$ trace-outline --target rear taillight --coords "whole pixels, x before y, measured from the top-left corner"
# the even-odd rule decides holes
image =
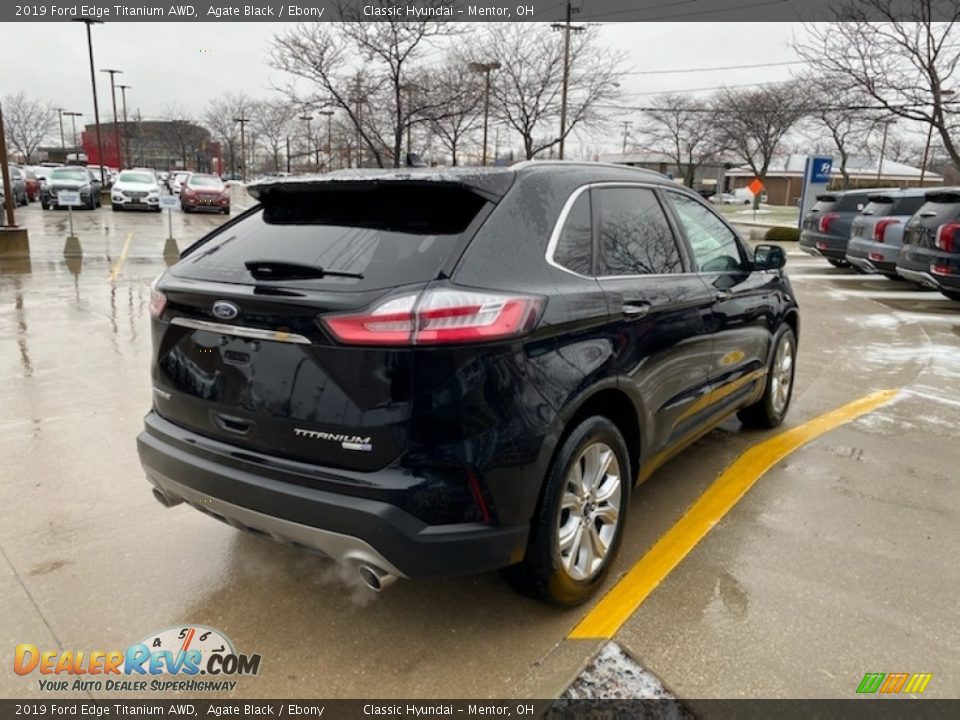
[[[324,316],[319,319],[341,343],[362,345],[431,345],[490,341],[522,335],[533,328],[543,306],[543,299],[536,296],[473,291],[444,288],[427,290],[420,295],[405,295],[391,299],[363,313]]]
[[[948,252],[957,252],[960,247],[960,223],[949,223],[940,226],[937,231],[935,237],[935,244],[938,249]]]
[[[949,265],[941,264],[931,264],[930,268],[930,272],[935,275],[943,276],[952,275],[956,274],[953,269]]]
[[[149,310],[150,314],[153,318],[159,318],[162,314],[165,308],[167,301],[166,295],[154,287],[152,285],[150,292]]]
[[[828,233],[830,229],[832,222],[838,218],[838,213],[827,213],[820,218],[819,225],[819,229],[821,233]]]
[[[883,219],[878,221],[874,227],[874,240],[883,244],[886,228],[890,226],[899,224],[899,220],[893,219]]]

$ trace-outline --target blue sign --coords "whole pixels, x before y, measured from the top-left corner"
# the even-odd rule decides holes
[[[830,182],[832,167],[832,158],[826,157],[813,157],[810,166],[810,171],[809,182],[819,184],[826,184]]]

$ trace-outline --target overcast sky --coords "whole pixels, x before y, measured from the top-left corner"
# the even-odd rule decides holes
[[[115,23],[93,26],[96,68],[116,68],[125,71],[117,80],[134,87],[128,93],[128,112],[141,111],[146,118],[157,116],[166,105],[176,104],[200,118],[209,99],[229,90],[241,90],[255,97],[269,97],[284,77],[266,64],[269,42],[282,24],[254,23]],[[634,74],[622,85],[628,102],[643,104],[651,93],[784,80],[800,66],[781,66],[712,72],[652,75],[641,72],[792,61],[797,58],[790,46],[794,33],[803,33],[800,23],[608,23],[600,29],[605,41],[626,51]],[[90,123],[93,115],[84,27],[77,23],[20,23],[6,26],[0,56],[0,95],[20,91],[66,109],[82,112]],[[109,75],[97,73],[101,119],[111,118]],[[615,132],[601,143],[616,151]],[[630,114],[615,120],[630,120]]]

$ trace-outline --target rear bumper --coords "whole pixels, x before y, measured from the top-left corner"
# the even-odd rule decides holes
[[[235,448],[204,438],[150,413],[145,419],[146,428],[137,441],[139,455],[148,479],[172,505],[181,501],[237,527],[270,536],[277,541],[320,552],[343,564],[369,562],[399,576],[412,578],[466,574],[497,569],[521,561],[526,547],[529,525],[494,527],[478,523],[428,525],[391,503],[322,490],[285,480],[277,467],[264,467],[252,456],[246,461]],[[389,469],[369,474],[373,483],[376,476],[396,471]],[[335,475],[337,471],[326,468],[322,472]],[[390,478],[381,478],[386,486]]]
[[[799,246],[801,250],[809,254],[842,261],[846,260],[847,245],[848,239],[809,230],[802,230],[800,237]]]
[[[960,291],[960,254],[948,253],[938,250],[907,245],[901,251],[896,270],[901,277],[937,290]]]
[[[895,273],[900,247],[861,239],[851,239],[847,249],[846,258],[852,265],[869,272]]]

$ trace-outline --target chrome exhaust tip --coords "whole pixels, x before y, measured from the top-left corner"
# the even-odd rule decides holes
[[[375,566],[363,563],[359,565],[357,569],[358,575],[362,583],[367,587],[375,592],[380,592],[398,579],[393,575],[384,570]]]
[[[169,508],[181,504],[184,500],[177,498],[171,498],[166,495],[157,488],[153,488],[152,491],[153,495],[158,502],[165,507]]]

